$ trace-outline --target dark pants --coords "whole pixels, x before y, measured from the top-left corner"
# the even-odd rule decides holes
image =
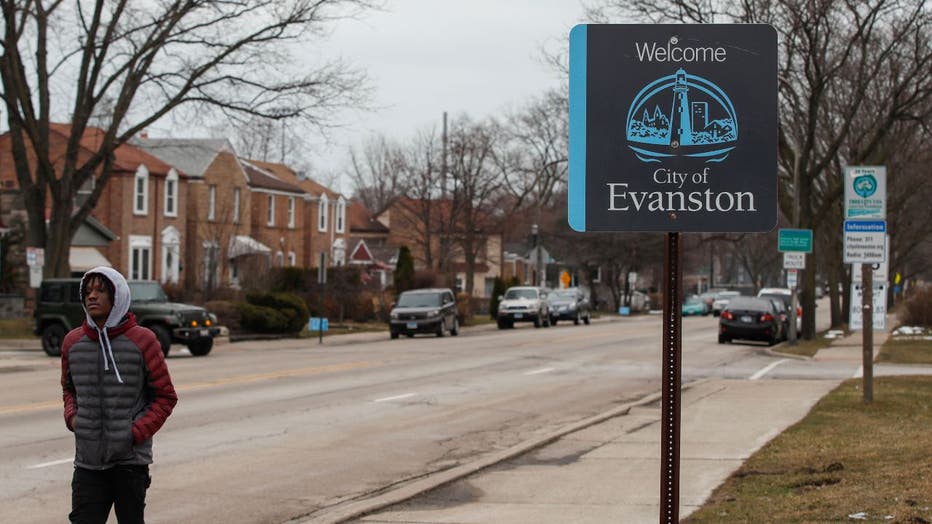
[[[72,486],[72,510],[69,516],[71,523],[82,524],[105,524],[113,505],[119,524],[144,524],[145,493],[150,484],[148,465],[133,466],[118,466],[104,470],[92,470],[76,467],[74,471]]]

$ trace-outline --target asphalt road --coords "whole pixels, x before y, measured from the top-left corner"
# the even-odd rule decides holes
[[[341,502],[359,498],[539,436],[660,389],[660,316],[643,316],[576,326],[564,323],[552,328],[466,331],[458,337],[379,340],[339,345],[318,345],[316,340],[242,343],[220,346],[207,358],[194,358],[177,351],[167,361],[181,401],[156,439],[153,483],[148,495],[148,523],[278,523],[323,512]],[[0,350],[0,522],[41,523],[64,521],[70,508],[73,438],[62,423],[58,361],[37,352]],[[685,318],[683,331],[684,381],[706,377],[747,378],[808,378],[849,377],[858,371],[850,365],[776,358],[762,345],[716,343],[717,318],[709,317]]]

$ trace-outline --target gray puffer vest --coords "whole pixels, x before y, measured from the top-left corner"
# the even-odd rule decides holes
[[[120,464],[152,464],[152,438],[134,445],[133,422],[145,415],[146,409],[153,400],[148,386],[147,368],[142,352],[128,335],[134,330],[147,329],[135,325],[133,320],[133,325],[125,332],[111,338],[112,358],[119,375],[106,369],[105,361],[109,356],[102,352],[98,341],[92,339],[85,333],[71,346],[67,356],[71,382],[76,394],[76,412],[73,423],[76,441],[75,466],[91,469],[103,469]]]

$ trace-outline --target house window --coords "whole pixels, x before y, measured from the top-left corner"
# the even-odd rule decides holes
[[[598,266],[592,279],[593,284],[594,283],[600,283],[602,280],[602,270],[601,266]]]
[[[166,178],[165,192],[164,211],[165,216],[173,217],[177,216],[178,186],[178,176],[176,171],[172,168]]]
[[[284,257],[283,252],[279,251],[276,254],[275,259],[275,263],[276,267],[283,267],[284,263]]]
[[[148,188],[148,182],[149,174],[147,169],[144,165],[140,165],[135,176],[134,183],[134,206],[133,211],[135,215],[147,215]]]
[[[131,235],[129,239],[129,250],[130,258],[129,262],[130,272],[130,276],[129,280],[148,280],[152,278],[151,266],[152,248],[152,239],[148,236],[141,236]]]
[[[274,221],[275,215],[275,202],[274,195],[269,194],[268,197],[268,206],[267,225],[274,226],[275,220]]]
[[[234,188],[233,197],[233,222],[238,224],[240,219],[240,199],[241,197],[240,192],[240,188],[236,187],[238,188]]]
[[[329,209],[329,201],[326,195],[322,194],[320,198],[318,212],[318,227],[319,231],[324,232],[327,230],[327,221]]]
[[[208,191],[208,220],[215,220],[216,216],[216,185],[210,185]]]
[[[288,202],[288,227],[293,229],[295,226],[295,197],[289,197]]]
[[[289,266],[294,267],[296,264],[296,256],[295,252],[291,251],[289,251],[288,256]]]
[[[343,233],[345,230],[345,216],[346,208],[344,199],[341,196],[337,203],[336,210],[336,233]]]

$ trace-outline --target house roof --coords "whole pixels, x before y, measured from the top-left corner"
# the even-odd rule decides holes
[[[229,141],[224,139],[182,138],[138,138],[133,140],[133,144],[143,149],[148,153],[174,166],[190,176],[203,177],[204,173],[220,152],[234,152],[233,148]]]
[[[299,194],[304,194],[305,192],[302,188],[281,179],[268,171],[256,166],[249,162],[241,159],[240,161],[248,178],[251,187],[280,191]]]
[[[363,204],[353,199],[347,207],[347,220],[351,232],[382,233],[387,233],[390,231],[383,224],[375,219],[375,218]]]
[[[280,179],[299,186],[302,190],[314,196],[319,196],[325,193],[331,201],[339,198],[341,194],[307,177],[301,176],[288,166],[280,163],[276,163],[253,160],[248,160],[248,162],[265,170],[272,173]]]
[[[161,175],[167,175],[173,166],[131,144],[127,143],[115,148],[114,155],[113,172],[135,172],[141,164],[145,164],[150,174]],[[64,154],[67,141],[70,135],[71,124],[57,123],[50,123],[50,150],[53,164],[59,162]],[[91,155],[96,153],[100,146],[105,132],[97,127],[86,127],[79,143],[84,155]],[[13,163],[4,161],[0,163],[0,168],[3,172],[0,176],[3,180],[13,180],[12,186],[17,186]],[[9,131],[2,136],[3,141],[10,141]],[[9,148],[4,147],[3,155],[10,155]],[[183,174],[183,170],[176,166],[176,170]]]

